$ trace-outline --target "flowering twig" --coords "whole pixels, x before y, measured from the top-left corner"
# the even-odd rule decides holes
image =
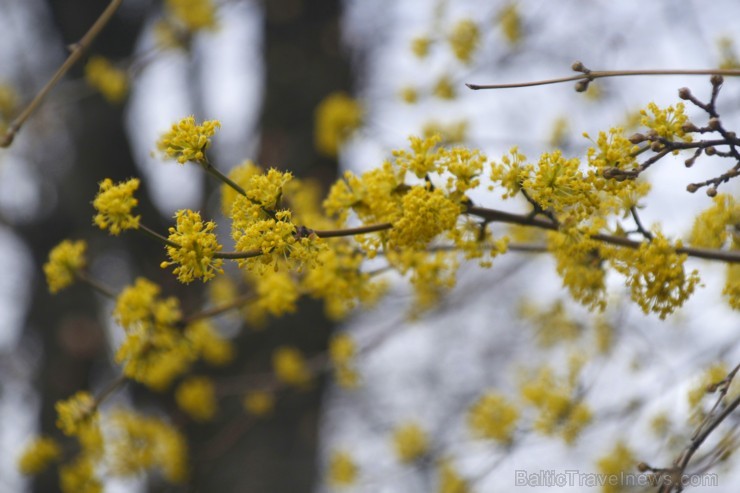
[[[97,36],[107,24],[121,4],[123,0],[112,0],[104,11],[87,32],[78,42],[74,43],[70,46],[71,53],[51,78],[19,115],[9,126],[5,134],[0,141],[0,147],[9,147],[25,122],[35,111],[43,101],[46,96],[67,72],[83,55]]]

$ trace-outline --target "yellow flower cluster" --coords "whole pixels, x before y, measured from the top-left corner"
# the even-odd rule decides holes
[[[18,459],[18,467],[21,473],[28,475],[34,475],[42,472],[52,463],[59,460],[61,456],[61,449],[58,443],[53,438],[47,437],[38,437],[26,446]]]
[[[547,232],[548,249],[552,254],[556,262],[556,269],[562,280],[563,286],[568,289],[574,299],[590,309],[604,310],[606,306],[606,272],[599,248],[599,243],[582,234],[575,232],[562,233],[558,232]]]
[[[137,475],[147,470],[157,469],[166,480],[172,483],[181,483],[187,479],[187,444],[185,438],[171,425],[159,418],[143,416],[127,410],[119,409],[112,413],[106,425],[107,453],[106,458],[109,471],[116,476],[128,477]]]
[[[422,249],[438,235],[443,232],[451,229],[455,226],[457,218],[462,211],[460,206],[448,198],[442,190],[438,189],[430,190],[430,186],[413,186],[402,198],[402,215],[395,223],[389,234],[389,239],[394,247],[401,248]]]
[[[251,175],[245,188],[246,196],[251,202],[260,205],[264,210],[273,211],[280,207],[284,188],[293,178],[292,173],[288,172],[282,172],[272,168],[265,173],[253,174]]]
[[[232,361],[235,351],[231,342],[223,338],[216,330],[210,321],[202,319],[191,323],[185,329],[184,336],[193,350],[202,360],[211,365],[216,366],[221,366],[227,364]]]
[[[444,145],[461,144],[467,140],[468,130],[468,121],[463,119],[458,121],[445,124],[435,120],[432,120],[424,124],[422,128],[422,134],[425,138],[429,138],[438,135]]]
[[[438,493],[470,493],[472,489],[468,481],[463,478],[457,471],[449,460],[443,460],[438,463],[439,484],[437,489]]]
[[[215,14],[216,8],[212,0],[166,0],[165,6],[168,12],[174,20],[185,28],[188,32],[196,32],[202,30],[214,30],[217,26],[216,18]]]
[[[510,3],[501,9],[498,15],[498,22],[504,37],[511,45],[515,45],[521,42],[523,36],[522,21],[521,16],[516,3]]]
[[[364,112],[359,102],[342,92],[335,92],[324,98],[317,107],[315,113],[315,122],[314,137],[316,149],[321,153],[330,157],[336,157],[341,147],[350,137],[353,132],[361,125]]]
[[[703,373],[687,394],[687,398],[690,408],[695,409],[700,404],[704,396],[709,392],[712,387],[725,379],[730,371],[728,366],[723,362],[713,364],[703,372]]]
[[[475,436],[487,439],[495,440],[504,444],[509,444],[512,440],[516,425],[519,418],[519,410],[503,396],[494,392],[488,392],[480,397],[467,411],[467,423],[469,428]]]
[[[193,347],[176,327],[181,318],[178,299],[171,297],[163,300],[159,298],[160,287],[144,278],[138,278],[133,286],[126,287],[118,297],[113,316],[126,332],[126,337],[116,354],[116,361],[123,364],[123,374],[156,390],[162,390],[168,387],[172,380],[186,371],[197,355]]]
[[[579,399],[572,378],[562,381],[556,377],[550,368],[544,367],[538,373],[536,377],[525,382],[521,389],[521,394],[524,400],[534,406],[540,412],[534,424],[534,429],[546,435],[560,434],[567,444],[572,444],[577,438],[583,428],[592,421],[592,413],[587,405]]]
[[[621,477],[634,471],[637,465],[637,461],[631,449],[620,440],[616,443],[611,451],[597,461],[597,469],[600,474],[608,478],[615,477]],[[619,483],[613,484],[615,482],[609,481],[605,481],[602,487],[602,493],[619,493],[624,491],[624,485]]]
[[[431,39],[424,36],[414,38],[411,40],[411,50],[413,54],[417,57],[421,59],[425,58],[428,54],[431,43]]]
[[[213,256],[222,249],[213,231],[216,225],[213,221],[203,222],[199,213],[189,210],[181,210],[176,213],[176,227],[169,227],[169,241],[175,243],[177,247],[167,245],[166,249],[171,261],[163,261],[160,267],[165,268],[171,265],[177,265],[173,272],[177,276],[179,281],[187,284],[195,279],[201,279],[205,282],[215,277],[215,273],[223,273],[222,265],[224,261]]]
[[[727,266],[726,283],[722,293],[727,299],[730,306],[735,310],[740,310],[740,264],[732,264]]]
[[[186,413],[193,419],[201,422],[210,421],[216,413],[217,409],[216,395],[213,383],[210,379],[203,377],[190,377],[179,384],[175,392],[175,397],[178,407]]]
[[[246,160],[241,163],[230,170],[228,174],[228,178],[244,189],[248,188],[251,177],[260,174],[264,171],[250,160]],[[239,193],[233,188],[226,184],[221,185],[221,209],[225,216],[231,216],[232,205]]]
[[[312,373],[303,355],[298,349],[291,347],[280,347],[274,351],[272,358],[273,367],[276,377],[281,381],[289,385],[304,389],[308,387],[312,380]]]
[[[399,96],[401,100],[408,104],[414,104],[418,101],[419,95],[418,91],[415,87],[411,86],[404,86],[399,92]]]
[[[456,24],[450,34],[448,39],[454,55],[462,62],[469,63],[475,51],[478,47],[480,42],[480,32],[477,24],[472,19],[463,19]]]
[[[347,333],[340,333],[331,338],[329,345],[329,355],[335,370],[336,381],[341,387],[349,389],[356,388],[359,384],[359,375],[354,365],[354,361],[357,351],[355,342]]]
[[[689,242],[694,246],[708,248],[720,248],[726,245],[731,229],[740,227],[740,203],[735,200],[733,196],[725,194],[718,194],[713,199],[714,205],[696,216],[690,235]],[[737,238],[740,239],[740,233]]]
[[[81,455],[72,462],[64,465],[59,468],[59,480],[62,493],[103,493],[103,486],[95,471],[95,461],[90,455]]]
[[[329,463],[328,479],[330,484],[340,487],[352,486],[356,481],[358,474],[358,468],[351,455],[344,451],[333,451]]]
[[[275,404],[275,398],[273,394],[265,391],[253,391],[245,395],[243,402],[243,406],[247,412],[254,416],[261,417],[265,416],[271,413]]]
[[[45,274],[50,293],[55,293],[69,286],[74,282],[76,274],[84,268],[86,264],[85,254],[86,246],[86,242],[81,240],[73,242],[69,240],[64,240],[50,251],[48,262],[43,265],[43,269]]]
[[[492,182],[499,183],[504,190],[501,198],[506,199],[513,197],[519,193],[525,176],[525,168],[526,156],[520,153],[518,147],[514,146],[509,150],[509,154],[502,157],[500,163],[495,161],[491,161],[491,169],[490,178]],[[489,185],[489,190],[491,191],[495,188]]]
[[[95,400],[89,392],[81,391],[64,401],[58,401],[55,406],[58,416],[56,425],[65,435],[72,436],[78,435],[82,429],[88,426],[97,417],[96,412],[97,405]]]
[[[297,302],[300,296],[297,283],[290,272],[283,270],[275,271],[267,268],[260,274],[249,276],[254,283],[257,297],[256,301],[250,303],[247,315],[249,321],[258,328],[263,328],[267,320],[267,314],[277,317],[295,312]]]
[[[573,341],[578,339],[582,335],[584,327],[570,316],[562,300],[557,300],[550,305],[543,308],[531,303],[523,303],[520,310],[521,316],[532,324],[537,334],[537,341],[540,346],[547,347],[552,347],[559,343]]]
[[[139,202],[133,195],[140,185],[139,179],[135,178],[114,185],[111,179],[107,178],[99,184],[99,191],[93,202],[93,206],[98,213],[94,216],[94,224],[103,230],[109,230],[112,235],[118,235],[122,231],[128,229],[138,229],[140,217],[132,215],[131,211]]]
[[[740,59],[738,56],[735,45],[731,37],[723,36],[717,40],[717,44],[720,54],[720,58],[719,69],[740,69]]]
[[[409,422],[397,427],[393,433],[393,443],[397,457],[401,462],[406,464],[411,463],[421,458],[426,455],[429,449],[429,442],[427,434],[419,425],[413,422]]]
[[[85,67],[85,78],[88,84],[102,94],[108,102],[116,104],[121,102],[126,97],[128,90],[128,80],[126,72],[116,67],[106,58],[99,56],[91,56]]]
[[[648,104],[647,109],[641,111],[641,124],[646,127],[654,131],[658,136],[670,141],[674,141],[678,138],[686,142],[692,142],[692,136],[684,131],[683,127],[688,121],[688,116],[684,114],[685,106],[683,103],[677,103],[675,107],[660,108],[656,104],[652,102]]]
[[[210,139],[221,125],[218,120],[203,121],[201,125],[196,124],[195,116],[189,116],[172,125],[170,130],[162,135],[160,139],[157,143],[158,150],[167,156],[176,159],[180,164],[184,164],[189,161],[201,163],[205,162],[206,158],[205,152],[211,143]]]
[[[662,319],[682,306],[700,281],[696,271],[687,274],[684,268],[684,263],[687,257],[685,254],[676,254],[676,247],[682,247],[681,240],[677,242],[675,248],[659,231],[650,242],[642,243],[639,248],[634,250],[626,248],[614,249],[609,257],[612,266],[627,278],[627,285],[630,289],[631,297],[642,309],[644,313],[655,312]]]
[[[454,85],[453,81],[449,75],[445,74],[438,78],[432,90],[433,93],[437,98],[445,100],[451,100],[456,98],[457,94]]]
[[[522,186],[529,194],[532,199],[544,210],[551,210],[557,214],[568,212],[573,214],[578,218],[586,216],[591,210],[585,202],[586,198],[591,190],[591,184],[584,180],[580,167],[580,161],[576,158],[566,159],[559,150],[549,153],[542,154],[536,168],[530,165],[525,168],[525,177],[522,182]]]

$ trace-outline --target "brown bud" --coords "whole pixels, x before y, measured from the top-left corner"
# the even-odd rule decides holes
[[[716,117],[711,117],[708,122],[708,126],[711,130],[715,130],[715,131],[719,129],[721,125],[721,121]]]
[[[692,95],[690,90],[686,87],[683,87],[678,90],[678,95],[680,99],[686,100],[690,99]]]
[[[711,76],[710,80],[713,86],[717,87],[718,86],[722,85],[723,81],[723,77],[718,74],[716,74]]]
[[[715,187],[711,187],[706,190],[706,192],[707,196],[711,197],[715,197],[717,194],[717,190]]]
[[[728,131],[727,133],[726,131],[726,137],[730,140],[735,140],[736,138],[736,133],[732,131]]]
[[[663,149],[663,145],[662,143],[658,141],[654,141],[651,145],[651,150],[655,152],[659,152]]]
[[[700,129],[693,124],[694,123],[688,122],[682,125],[682,131],[686,133],[696,132]]]
[[[685,160],[684,165],[688,168],[692,167],[695,164],[696,158],[699,156],[695,155]]]
[[[585,92],[588,88],[590,81],[591,80],[585,79],[578,81],[575,86],[576,93],[577,92]]]
[[[687,191],[691,193],[695,193],[699,188],[700,187],[696,184],[692,183],[687,186]]]
[[[646,136],[640,133],[634,133],[629,139],[629,141],[633,144],[638,144],[646,140]]]
[[[637,467],[638,471],[642,472],[646,472],[647,471],[652,470],[652,469],[648,464],[644,462],[641,462],[637,464]]]
[[[704,153],[708,156],[710,156],[715,155],[717,151],[716,150],[713,146],[711,146],[704,149]]]
[[[581,61],[574,61],[571,67],[573,71],[585,73],[587,72],[587,70]]]

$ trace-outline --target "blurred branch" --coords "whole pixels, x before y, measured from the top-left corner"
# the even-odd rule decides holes
[[[69,48],[71,53],[68,57],[58,69],[52,77],[36,95],[20,114],[9,126],[5,134],[0,140],[0,147],[9,147],[25,122],[35,111],[43,101],[46,96],[66,73],[73,66],[77,63],[97,36],[108,23],[121,4],[123,0],[111,0],[111,2],[83,37],[77,42],[70,45]]]

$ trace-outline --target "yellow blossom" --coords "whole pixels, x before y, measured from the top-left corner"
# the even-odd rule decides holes
[[[419,178],[423,178],[430,173],[438,171],[438,160],[441,150],[437,148],[442,138],[438,135],[434,134],[425,138],[421,138],[413,136],[409,137],[411,152],[404,150],[394,150],[393,155],[395,159],[395,164],[402,169],[412,172]]]
[[[275,399],[272,393],[265,391],[253,391],[246,394],[243,401],[243,405],[247,412],[258,417],[262,417],[271,413],[275,404]]]
[[[102,230],[109,230],[111,234],[118,236],[122,230],[131,229],[138,229],[140,217],[132,215],[131,211],[139,202],[133,195],[139,186],[139,179],[134,178],[114,185],[111,179],[107,178],[100,183],[99,191],[93,202],[93,206],[98,213],[94,218],[94,223]]]
[[[113,317],[125,329],[126,337],[116,353],[116,361],[123,364],[123,374],[156,390],[162,390],[168,387],[172,380],[186,371],[196,359],[198,355],[192,343],[186,339],[176,326],[182,317],[177,298],[159,299],[160,287],[144,278],[138,278],[133,286],[126,287],[118,297]]]
[[[662,319],[682,306],[700,281],[696,271],[687,274],[683,266],[688,255],[676,253],[676,248],[682,246],[680,240],[676,242],[675,248],[659,231],[651,241],[642,243],[638,249],[620,248],[614,249],[609,261],[616,270],[626,276],[632,299],[641,307],[644,313],[655,312]]]
[[[453,82],[449,75],[446,74],[438,78],[433,88],[433,94],[440,99],[449,100],[455,99],[457,95]]]
[[[273,352],[272,361],[275,374],[278,379],[283,382],[300,388],[304,388],[308,387],[312,379],[312,374],[302,354],[298,349],[291,347],[280,347]]]
[[[681,103],[662,109],[654,103],[649,103],[646,109],[641,111],[642,118],[640,123],[644,126],[654,131],[659,136],[670,141],[674,141],[677,137],[686,142],[692,142],[692,136],[684,131],[683,127],[688,121],[688,117],[684,114],[685,104]]]
[[[235,351],[232,343],[220,335],[209,320],[198,320],[188,325],[184,332],[185,338],[191,346],[193,350],[202,360],[211,365],[218,366],[222,366],[232,361]]]
[[[55,406],[58,416],[56,424],[59,429],[66,435],[71,436],[79,434],[82,429],[90,424],[96,415],[96,401],[90,393],[85,391],[80,391],[73,396],[66,400],[57,402]]]
[[[217,405],[214,385],[210,379],[203,377],[190,377],[178,385],[175,394],[176,401],[180,409],[184,411],[194,420],[203,422],[211,420],[216,413],[217,409]]]
[[[203,30],[214,30],[217,26],[215,12],[216,8],[212,0],[166,0],[165,6],[169,14],[180,24],[186,29],[191,32]]]
[[[557,272],[562,279],[563,286],[567,288],[574,299],[591,309],[604,310],[606,306],[606,272],[599,249],[599,244],[585,235],[575,232],[547,232],[548,249],[555,259]]]
[[[505,444],[511,442],[519,416],[519,410],[513,405],[509,403],[505,397],[494,392],[488,392],[482,396],[468,409],[467,416],[467,424],[471,431],[478,437],[495,440]]]
[[[268,210],[275,210],[280,207],[283,189],[293,178],[292,173],[288,172],[282,172],[272,168],[265,173],[252,174],[249,179],[245,188],[247,198],[253,202]]]
[[[505,190],[501,197],[505,199],[512,197],[518,194],[521,188],[522,182],[526,176],[526,171],[528,168],[524,166],[526,160],[526,156],[520,153],[517,146],[510,148],[509,155],[502,156],[501,163],[494,161],[491,162],[491,170],[490,179],[495,183],[500,183]],[[493,191],[493,186],[488,188]]]
[[[725,379],[730,371],[728,367],[725,363],[722,362],[716,363],[707,368],[701,376],[688,392],[688,401],[691,408],[696,408],[700,403],[703,397],[712,390],[714,386]]]
[[[288,313],[292,313],[296,311],[296,303],[300,296],[297,284],[290,272],[283,270],[276,271],[267,269],[262,274],[251,276],[254,281],[257,298],[256,301],[250,304],[250,308],[262,314],[271,314],[272,316],[279,317]],[[249,318],[255,318],[254,314]],[[262,317],[255,317],[258,319]]]
[[[726,283],[722,293],[727,299],[730,306],[735,310],[740,310],[740,264],[732,264],[727,266]]]
[[[740,69],[740,61],[733,41],[730,37],[722,36],[717,41],[717,46],[720,53],[720,58],[719,69]]]
[[[740,203],[735,200],[733,196],[725,194],[718,194],[713,199],[713,206],[704,211],[697,216],[694,221],[690,236],[689,241],[693,246],[707,248],[721,248],[726,244],[732,229],[740,226]]]
[[[333,451],[329,463],[328,479],[331,484],[340,487],[350,486],[356,482],[358,474],[358,468],[352,457],[348,452],[342,451]]]
[[[591,185],[585,180],[580,168],[580,162],[578,158],[566,159],[559,150],[542,154],[537,167],[528,166],[521,186],[525,189],[531,198],[544,210],[552,209],[556,213],[570,212],[579,218],[587,216],[592,210],[592,205],[588,199],[591,191]]]
[[[597,461],[597,468],[600,474],[608,478],[617,478],[634,471],[637,465],[637,461],[631,449],[620,440],[615,445],[611,451]],[[615,484],[610,480],[603,483],[602,490],[603,493],[618,493],[624,491],[624,484]]]
[[[439,482],[437,490],[438,493],[470,493],[472,490],[467,480],[464,479],[455,469],[449,460],[444,460],[439,462],[438,466]]]
[[[210,138],[215,134],[216,129],[220,127],[221,123],[217,120],[203,121],[201,125],[196,124],[195,116],[187,116],[171,126],[171,129],[163,134],[157,144],[157,148],[167,156],[175,159],[181,164],[191,161],[202,163],[206,160],[205,152],[211,144]]]
[[[49,437],[37,437],[25,447],[22,453],[18,459],[18,467],[21,473],[28,475],[34,475],[42,472],[53,462],[57,461],[61,456],[61,449],[57,441]]]
[[[399,92],[399,96],[405,103],[412,104],[416,103],[418,99],[418,90],[411,86],[407,86],[402,88]]]
[[[86,246],[86,242],[81,240],[73,242],[69,240],[65,240],[52,249],[49,255],[49,260],[43,267],[50,293],[55,293],[65,288],[74,282],[76,274],[85,267],[86,263],[85,254]]]
[[[329,354],[333,363],[337,365],[344,365],[351,362],[356,353],[356,345],[352,337],[345,333],[341,333],[332,337],[329,343]]]
[[[477,24],[472,19],[463,19],[455,25],[448,39],[454,54],[460,60],[466,63],[470,63],[472,55],[478,47],[480,40],[480,32]]]
[[[445,124],[435,120],[431,120],[423,125],[422,130],[422,135],[427,138],[438,135],[442,144],[447,145],[462,143],[467,140],[468,124],[468,120],[461,120],[447,124]]]
[[[518,44],[523,38],[522,20],[516,3],[510,3],[501,9],[498,14],[498,21],[504,38],[512,45]]]
[[[411,42],[411,49],[413,54],[417,57],[421,59],[425,58],[429,52],[429,48],[431,44],[431,41],[428,37],[423,36],[414,38]]]
[[[393,442],[396,454],[399,459],[402,463],[411,463],[419,459],[427,453],[429,448],[428,438],[426,432],[417,424],[413,422],[408,422],[397,427],[393,433]]]
[[[96,475],[95,466],[91,457],[83,455],[78,457],[71,463],[63,465],[59,469],[59,480],[62,493],[102,493],[103,487],[100,478]]]
[[[389,233],[389,237],[394,246],[422,249],[439,234],[453,228],[461,211],[460,206],[447,198],[442,190],[438,189],[430,190],[425,186],[414,186],[404,195],[402,200],[403,214]]]
[[[171,261],[161,262],[161,267],[165,268],[171,265],[177,265],[172,273],[178,275],[178,280],[186,284],[197,278],[201,278],[204,282],[215,277],[216,272],[223,273],[222,265],[224,261],[213,256],[222,249],[213,231],[216,225],[213,221],[203,222],[199,213],[189,210],[180,210],[175,214],[176,222],[176,227],[169,227],[169,241],[179,246],[166,245],[166,249]]]
[[[228,174],[228,178],[244,189],[248,189],[251,178],[262,173],[262,169],[249,160],[245,160],[240,164],[231,169]],[[230,217],[231,213],[232,205],[238,194],[238,192],[228,184],[221,185],[221,207],[223,214]]]
[[[187,444],[184,437],[171,425],[159,418],[143,416],[128,410],[116,409],[106,424],[107,434],[107,464],[112,474],[120,476],[135,476],[147,470],[158,470],[170,483],[182,483],[187,477]]]
[[[342,92],[335,92],[324,98],[317,107],[315,113],[314,139],[316,148],[320,153],[330,157],[336,157],[342,145],[348,140],[351,134],[362,124],[363,110],[359,102]]]
[[[572,377],[565,381],[556,377],[550,368],[544,366],[534,378],[528,378],[521,389],[521,394],[525,401],[534,406],[540,412],[534,424],[536,430],[546,435],[551,435],[559,433],[567,444],[572,444],[585,426],[591,422],[592,414],[588,406],[578,398]]]
[[[128,81],[126,72],[114,66],[110,61],[103,57],[99,56],[91,56],[85,67],[85,77],[88,84],[100,92],[109,103],[120,103],[125,98],[128,91]]]

